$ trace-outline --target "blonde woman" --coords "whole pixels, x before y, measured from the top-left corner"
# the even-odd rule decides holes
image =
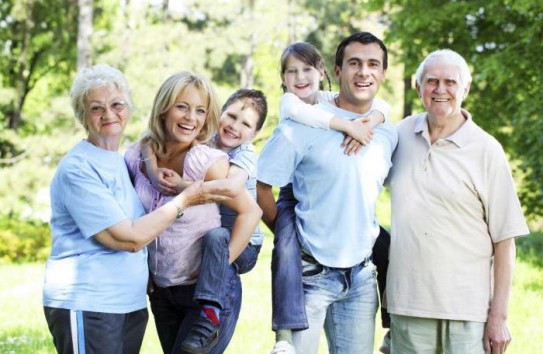
[[[224,305],[218,312],[206,312],[205,307],[192,301],[200,266],[202,237],[210,230],[219,227],[221,223],[218,205],[214,204],[201,205],[185,209],[182,217],[158,237],[149,248],[149,263],[154,289],[150,294],[150,301],[163,351],[169,353],[190,352],[191,348],[182,348],[181,343],[191,330],[201,335],[201,342],[193,353],[222,353],[230,340],[236,324],[241,304],[241,284],[235,268],[231,264],[245,248],[261,216],[261,210],[245,188],[240,194],[223,203],[237,213],[228,247],[229,263],[227,270],[218,270],[227,273],[224,280],[227,284]],[[220,110],[213,88],[207,78],[185,71],[169,77],[160,87],[155,98],[149,122],[149,131],[147,140],[156,156],[159,167],[171,169],[185,181],[211,180],[227,178],[229,163],[227,154],[206,145],[217,132]],[[137,192],[147,212],[151,212],[169,202],[172,196],[164,195],[151,184],[143,162],[140,142],[128,150],[125,157]]]

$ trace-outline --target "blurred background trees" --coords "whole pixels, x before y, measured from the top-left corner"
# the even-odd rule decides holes
[[[510,157],[526,213],[534,219],[541,217],[543,206],[543,122],[541,118],[543,103],[543,67],[540,63],[543,51],[543,2],[526,0],[448,0],[273,0],[1,0],[0,5],[0,181],[0,224],[13,226],[12,221],[30,225],[46,222],[48,217],[48,185],[59,159],[84,133],[75,121],[69,104],[68,91],[77,68],[104,62],[119,68],[128,76],[138,108],[126,132],[126,144],[136,139],[145,128],[147,117],[155,90],[166,77],[179,70],[191,70],[203,73],[212,79],[222,100],[239,87],[254,87],[262,90],[268,95],[270,111],[266,130],[260,134],[258,144],[263,143],[277,122],[277,102],[280,95],[279,58],[282,50],[289,42],[307,40],[319,47],[326,59],[328,72],[333,75],[333,60],[336,46],[341,38],[355,31],[368,30],[384,38],[391,54],[386,85],[379,95],[393,105],[393,121],[422,109],[414,91],[413,74],[419,62],[432,50],[447,47],[463,55],[472,67],[474,79],[466,105],[477,122],[501,141]]]

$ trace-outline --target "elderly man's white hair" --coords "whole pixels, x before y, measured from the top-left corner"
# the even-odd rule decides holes
[[[464,87],[469,86],[472,80],[472,77],[468,66],[466,61],[461,55],[454,51],[450,49],[440,49],[430,53],[425,58],[420,64],[416,72],[416,81],[418,85],[421,85],[426,66],[431,62],[437,59],[442,59],[451,64],[459,68],[461,84]]]

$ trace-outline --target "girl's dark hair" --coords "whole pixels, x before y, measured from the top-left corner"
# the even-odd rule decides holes
[[[305,63],[318,69],[323,69],[328,83],[328,90],[331,90],[331,84],[329,76],[325,66],[324,60],[319,50],[313,44],[306,42],[295,42],[286,47],[281,56],[281,76],[283,76],[286,70],[287,63],[290,56],[293,56]],[[281,85],[283,92],[286,92],[286,87],[283,82]],[[320,90],[323,90],[323,84],[321,80],[319,87]]]

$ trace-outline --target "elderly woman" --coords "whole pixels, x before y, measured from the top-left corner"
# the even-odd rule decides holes
[[[224,302],[220,311],[210,311],[205,305],[201,308],[193,299],[201,258],[202,238],[208,231],[221,225],[219,209],[217,204],[206,204],[186,209],[183,216],[149,246],[149,263],[154,289],[149,298],[163,352],[168,353],[190,352],[197,353],[222,353],[228,344],[235,328],[241,305],[241,284],[236,270],[231,264],[226,272]],[[220,115],[219,106],[211,83],[203,77],[186,71],[171,76],[163,83],[156,94],[149,122],[149,142],[157,159],[158,166],[175,171],[177,176],[189,182],[200,180],[206,181],[227,178],[229,163],[226,153],[205,145],[216,134]],[[242,193],[223,203],[237,214],[228,245],[230,265],[244,249],[260,219],[261,210],[245,188]],[[143,162],[140,142],[128,150],[125,158],[137,192],[146,211],[150,212],[168,204],[171,197],[163,194],[151,184]],[[182,343],[189,333],[198,342]]]
[[[51,208],[52,250],[46,265],[43,297],[45,316],[58,353],[111,353],[118,354],[139,353],[148,317],[146,306],[146,291],[148,280],[147,245],[179,217],[188,206],[207,201],[200,184],[186,190],[146,215],[132,184],[123,158],[118,152],[120,140],[129,118],[133,106],[127,81],[121,72],[106,65],[97,65],[79,73],[74,80],[71,92],[72,104],[76,117],[86,130],[87,137],[70,150],[60,162],[51,184]]]

